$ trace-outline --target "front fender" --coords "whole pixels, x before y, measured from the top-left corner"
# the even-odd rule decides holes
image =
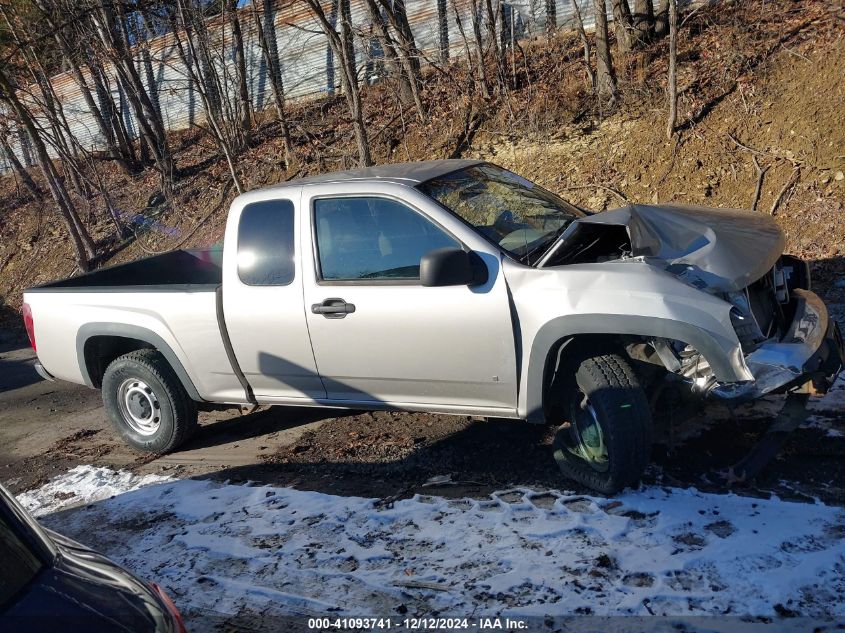
[[[555,268],[535,269],[506,261],[504,269],[512,294],[522,346],[522,361],[518,407],[519,416],[534,422],[544,422],[543,399],[548,355],[561,340],[582,334],[630,335],[680,340],[695,347],[709,362],[717,379],[723,382],[736,382],[754,379],[743,360],[741,348],[730,321],[730,304],[714,296],[686,285],[670,274],[638,261],[575,265]]]

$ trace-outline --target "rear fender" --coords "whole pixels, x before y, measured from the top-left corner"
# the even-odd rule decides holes
[[[150,330],[139,326],[117,323],[90,323],[81,327],[77,333],[76,348],[80,372],[86,385],[93,388],[97,386],[91,374],[86,347],[89,341],[95,337],[106,336],[125,338],[140,341],[157,350],[163,355],[179,378],[190,397],[195,401],[203,401],[193,382],[178,357],[167,342],[162,337]]]

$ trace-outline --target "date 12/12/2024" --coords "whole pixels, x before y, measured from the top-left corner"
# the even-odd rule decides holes
[[[338,630],[376,630],[380,629],[444,631],[467,630],[502,630],[511,631],[528,629],[528,623],[519,619],[492,617],[469,618],[415,617],[398,619],[394,618],[339,617],[341,618],[308,618],[308,628],[315,631]]]

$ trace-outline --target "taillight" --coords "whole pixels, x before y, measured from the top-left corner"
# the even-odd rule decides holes
[[[164,604],[170,614],[173,618],[177,627],[177,633],[187,633],[181,614],[171,599],[160,586],[153,582],[148,582],[148,584],[154,592]]]
[[[24,303],[22,307],[22,312],[25,328],[31,345],[34,351],[37,351],[34,329],[34,322],[32,312],[30,307],[28,304]]]

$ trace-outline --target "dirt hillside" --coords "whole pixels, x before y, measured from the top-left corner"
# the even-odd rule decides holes
[[[680,35],[680,132],[669,142],[665,129],[665,41],[618,62],[622,93],[620,103],[610,112],[598,109],[584,79],[578,40],[571,33],[524,44],[524,77],[510,94],[487,103],[459,96],[462,63],[449,73],[431,72],[426,91],[429,119],[423,124],[401,109],[387,86],[371,88],[366,97],[375,161],[386,162],[455,156],[485,158],[514,170],[587,207],[599,209],[636,202],[673,202],[722,207],[750,208],[760,171],[764,171],[756,213],[773,213],[787,234],[790,251],[812,260],[823,294],[845,293],[835,282],[845,271],[845,120],[842,113],[845,102],[845,18],[832,2],[803,0],[773,4],[766,2],[721,2],[686,15]],[[133,178],[114,172],[109,175],[109,190],[124,219],[134,224],[137,238],[121,245],[113,242],[111,225],[99,199],[79,199],[77,203],[104,253],[101,264],[116,263],[183,246],[208,245],[222,238],[228,204],[235,195],[223,162],[200,131],[189,130],[173,136],[177,164],[183,169],[172,207],[162,205],[152,173]],[[23,288],[77,273],[71,248],[48,200],[31,202],[8,176],[0,179],[0,329],[16,327]],[[248,189],[311,173],[350,166],[352,139],[341,97],[299,105],[292,110],[297,136],[297,165],[285,170],[278,128],[268,111],[251,148],[240,157],[241,172]]]

